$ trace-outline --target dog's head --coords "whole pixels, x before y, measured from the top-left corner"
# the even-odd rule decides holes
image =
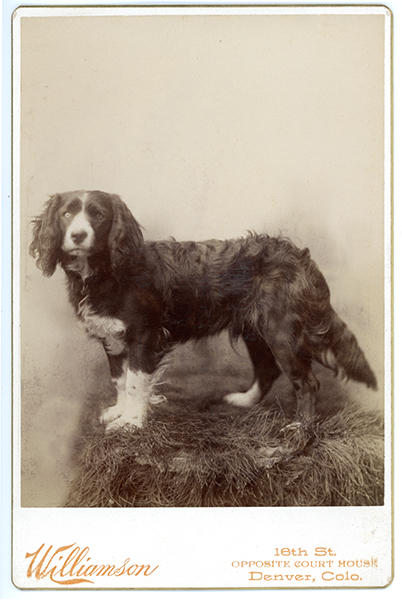
[[[89,257],[108,252],[111,268],[115,269],[123,264],[125,258],[133,248],[138,247],[143,244],[143,236],[139,225],[119,196],[99,191],[76,191],[53,195],[46,204],[44,212],[34,220],[33,240],[30,246],[30,252],[46,276],[52,276],[58,263],[86,261]]]

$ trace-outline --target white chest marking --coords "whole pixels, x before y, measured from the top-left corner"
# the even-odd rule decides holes
[[[78,315],[84,326],[89,336],[94,337],[102,341],[108,353],[114,355],[122,354],[127,348],[124,338],[126,327],[121,319],[105,316],[99,316],[93,311],[84,298],[79,304]]]

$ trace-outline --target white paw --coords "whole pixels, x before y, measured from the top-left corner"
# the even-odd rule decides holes
[[[246,407],[252,405],[253,403],[249,396],[248,397],[247,392],[243,393],[241,392],[237,392],[239,393],[231,393],[224,396],[224,400],[229,403],[237,406],[241,406]]]
[[[224,398],[225,401],[229,403],[237,406],[248,407],[253,405],[258,402],[261,397],[258,381],[255,381],[251,388],[245,392],[240,392],[227,394]]]
[[[123,408],[117,404],[116,405],[109,407],[103,411],[99,419],[101,424],[105,424],[106,425],[111,422],[116,420],[117,419],[121,416],[123,412]]]
[[[133,426],[140,428],[143,426],[145,419],[145,415],[141,414],[129,414],[123,413],[121,416],[110,422],[106,425],[106,430],[110,430],[128,425]]]

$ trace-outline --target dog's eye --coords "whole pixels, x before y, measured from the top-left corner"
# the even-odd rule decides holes
[[[98,220],[102,220],[104,217],[105,216],[101,213],[97,213],[96,215],[96,219]]]
[[[69,212],[65,212],[64,215],[64,217],[68,218],[66,219],[71,219],[73,215],[71,215],[73,214]]]

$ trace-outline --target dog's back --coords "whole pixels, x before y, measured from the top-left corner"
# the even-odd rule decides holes
[[[196,242],[144,242],[139,225],[120,197],[102,192],[81,192],[56,195],[47,204],[44,212],[34,223],[34,240],[29,249],[46,275],[51,275],[60,263],[70,281],[70,298],[80,318],[86,319],[91,335],[98,334],[108,355],[113,380],[117,386],[118,402],[105,420],[117,426],[129,422],[141,426],[151,395],[152,376],[164,354],[176,343],[214,335],[227,328],[232,339],[243,336],[254,367],[255,380],[249,391],[227,395],[226,400],[245,406],[255,403],[265,395],[281,372],[285,373],[292,383],[297,397],[299,419],[311,420],[319,383],[312,370],[312,361],[317,360],[334,371],[376,388],[375,377],[354,337],[332,309],[328,286],[306,248],[302,251],[287,239],[254,234],[236,240]]]

